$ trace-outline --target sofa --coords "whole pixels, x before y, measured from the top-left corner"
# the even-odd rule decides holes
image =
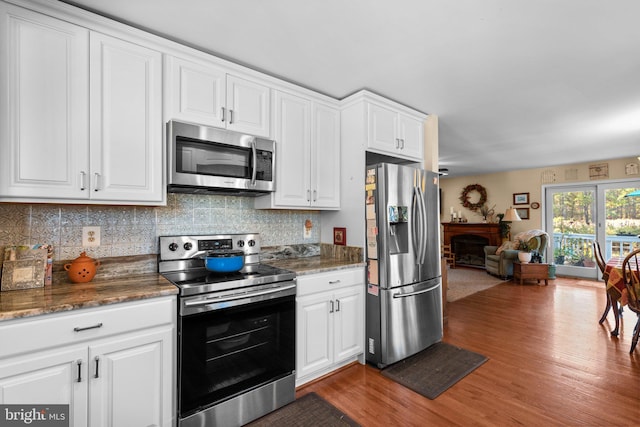
[[[549,239],[547,233],[541,230],[529,230],[515,235],[512,241],[506,241],[500,246],[484,246],[485,260],[485,268],[488,273],[499,277],[505,280],[513,276],[513,262],[518,259],[518,249],[520,240],[528,241],[530,249],[537,251],[544,259],[545,252]]]

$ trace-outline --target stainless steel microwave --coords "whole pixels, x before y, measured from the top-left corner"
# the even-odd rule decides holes
[[[275,141],[222,129],[175,121],[169,121],[167,125],[167,139],[168,143],[167,156],[168,172],[167,176],[169,192],[250,195],[261,195],[275,190]]]

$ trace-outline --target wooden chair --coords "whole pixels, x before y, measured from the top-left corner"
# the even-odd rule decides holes
[[[628,308],[638,316],[638,320],[634,328],[630,352],[632,354],[638,342],[640,334],[640,262],[639,258],[640,253],[640,249],[636,249],[626,256],[623,262],[622,270],[627,292]]]
[[[450,266],[450,268],[454,269],[455,267],[455,255],[456,254],[451,251],[451,246],[450,244],[448,245],[442,245],[442,255]]]
[[[606,302],[606,306],[600,319],[599,322],[601,325],[604,321],[608,313],[611,309],[613,303],[617,304],[617,302],[612,302],[606,290],[607,283],[608,279],[608,274],[605,270],[606,262],[603,257],[599,243],[595,240],[593,243],[593,250],[596,262],[602,274],[602,278],[605,284]]]

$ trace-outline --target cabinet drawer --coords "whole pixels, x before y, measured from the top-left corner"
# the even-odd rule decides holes
[[[364,283],[364,268],[356,268],[347,270],[340,270],[324,273],[298,276],[297,281],[297,295],[302,296],[325,291],[338,289],[357,284]]]
[[[175,297],[164,297],[139,301],[115,304],[107,307],[99,307],[0,322],[0,334],[3,344],[0,348],[0,358],[21,353],[45,349],[51,347],[71,344],[151,327],[164,324],[175,324],[176,302]]]

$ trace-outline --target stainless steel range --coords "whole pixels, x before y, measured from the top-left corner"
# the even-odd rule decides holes
[[[201,236],[160,236],[159,272],[179,288],[178,327],[178,426],[231,426],[245,424],[294,400],[295,396],[295,300],[296,288],[295,273],[260,263],[260,243],[258,234],[229,234]],[[237,272],[217,273],[207,270],[203,258],[213,251],[244,251],[244,266]]]

